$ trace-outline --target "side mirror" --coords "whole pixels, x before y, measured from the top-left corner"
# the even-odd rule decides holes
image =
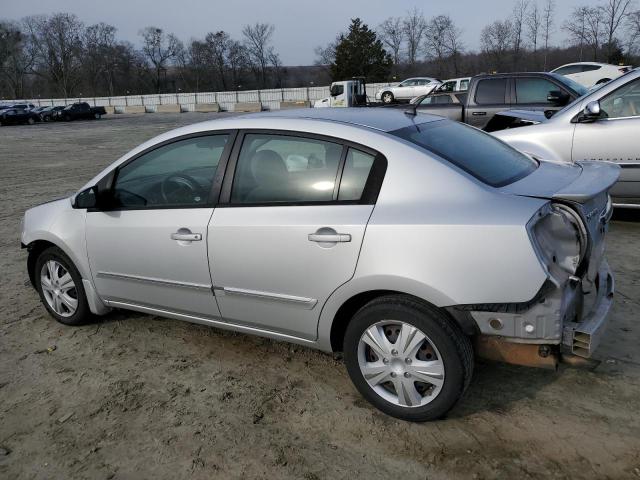
[[[97,190],[97,186],[92,186],[78,193],[76,196],[72,206],[75,209],[88,209],[97,207]]]
[[[555,105],[559,106],[563,106],[567,104],[570,97],[568,94],[559,90],[549,91],[547,98],[547,101]]]
[[[594,122],[603,117],[603,113],[601,109],[599,101],[591,101],[585,106],[582,112],[577,119],[579,123],[590,123]]]

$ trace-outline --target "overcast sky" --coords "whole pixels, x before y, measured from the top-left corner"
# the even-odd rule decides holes
[[[400,16],[415,6],[422,10],[427,17],[442,14],[449,14],[462,30],[465,48],[478,49],[480,32],[485,25],[496,19],[506,18],[512,11],[515,0],[424,0],[420,2],[415,0],[226,0],[111,0],[107,1],[87,0],[0,0],[0,18],[18,19],[27,15],[60,12],[75,13],[86,25],[102,21],[117,26],[119,38],[139,45],[138,31],[143,27],[153,25],[175,33],[185,44],[189,39],[203,37],[209,31],[224,30],[240,40],[242,26],[257,21],[271,23],[276,27],[272,43],[285,65],[311,65],[315,59],[314,48],[327,43],[347,27],[350,18],[359,16],[372,28],[389,16]],[[596,0],[556,0],[557,27],[566,19],[575,5],[594,4]],[[565,37],[558,27],[553,40],[559,42]],[[540,7],[547,0],[537,0]]]

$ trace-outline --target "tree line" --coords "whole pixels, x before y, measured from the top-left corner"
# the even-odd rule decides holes
[[[427,16],[416,8],[401,16],[388,18],[373,29],[357,18],[329,44],[316,48],[316,66],[284,67],[272,44],[275,26],[260,22],[243,27],[240,39],[224,31],[213,31],[185,43],[172,33],[151,25],[140,30],[138,46],[118,38],[116,27],[105,23],[86,25],[75,15],[66,13],[25,17],[19,21],[0,20],[0,98],[28,98],[113,96],[131,94],[167,93],[309,86],[363,75],[370,81],[390,81],[411,75],[427,75],[445,78],[495,71],[545,70],[574,61],[600,61],[632,64],[637,61],[640,42],[640,13],[634,0],[601,0],[596,5],[577,6],[564,21],[556,16],[556,0],[515,0],[512,11],[482,28],[476,51],[463,43],[463,32],[449,15]]]
[[[347,32],[339,34],[334,41],[325,46],[316,48],[316,64],[328,66],[328,71],[335,80],[366,74],[371,81],[380,81],[414,75],[430,75],[443,78],[471,75],[482,72],[529,70],[548,70],[562,64],[578,61],[600,61],[616,64],[637,62],[640,43],[640,13],[634,0],[604,0],[594,5],[575,7],[568,18],[561,22],[556,13],[556,0],[515,0],[512,11],[504,18],[493,21],[481,30],[478,50],[467,49],[462,40],[463,31],[449,15],[425,16],[423,12],[415,8],[402,16],[387,18],[373,30],[359,19],[354,19]],[[369,52],[368,58],[363,59],[351,52],[359,46],[360,50]],[[375,65],[367,64],[373,58],[377,58]],[[559,40],[564,41],[562,46],[556,45]]]
[[[261,88],[280,87],[285,72],[279,56],[271,44],[274,31],[274,25],[262,23],[243,26],[242,39],[234,39],[225,31],[209,32],[203,39],[191,39],[186,45],[174,34],[151,25],[139,31],[140,47],[136,48],[132,43],[117,39],[117,27],[104,23],[86,25],[73,14],[58,13],[47,16],[28,16],[17,22],[0,20],[0,98],[102,96],[190,91],[233,90],[243,88]]]

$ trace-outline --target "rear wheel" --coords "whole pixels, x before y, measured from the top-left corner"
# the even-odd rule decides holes
[[[81,276],[69,258],[57,247],[50,247],[42,252],[36,261],[34,275],[36,286],[42,302],[47,310],[55,319],[64,324],[71,325],[80,325],[89,322],[92,318],[83,286]]]
[[[356,313],[347,328],[344,341],[344,356],[347,370],[358,391],[371,403],[386,414],[408,421],[426,421],[440,418],[448,412],[462,396],[470,381],[473,369],[473,350],[469,339],[457,325],[436,308],[406,296],[384,296],[367,304]]]
[[[99,120],[101,118],[101,114],[96,112],[95,114],[94,112],[94,119]]]
[[[381,97],[383,103],[388,104],[393,103],[394,99],[394,95],[390,92],[384,92]]]
[[[29,117],[27,121],[27,122],[29,125],[33,125],[35,122],[35,121],[33,117]]]

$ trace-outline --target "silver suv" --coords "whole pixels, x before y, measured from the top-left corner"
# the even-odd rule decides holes
[[[473,342],[488,338],[534,349],[546,358],[562,351],[589,356],[600,338],[611,302],[613,280],[602,251],[610,212],[607,190],[617,179],[619,167],[606,163],[585,163],[568,166],[537,162],[481,131],[436,116],[413,116],[387,109],[308,109],[214,120],[168,132],[132,150],[90,181],[75,196],[37,206],[25,212],[21,242],[29,251],[27,271],[48,312],[61,323],[79,325],[116,307],[294,342],[329,352],[343,351],[348,372],[360,393],[382,411],[405,420],[422,421],[442,417],[462,395],[471,380],[474,360]]]

